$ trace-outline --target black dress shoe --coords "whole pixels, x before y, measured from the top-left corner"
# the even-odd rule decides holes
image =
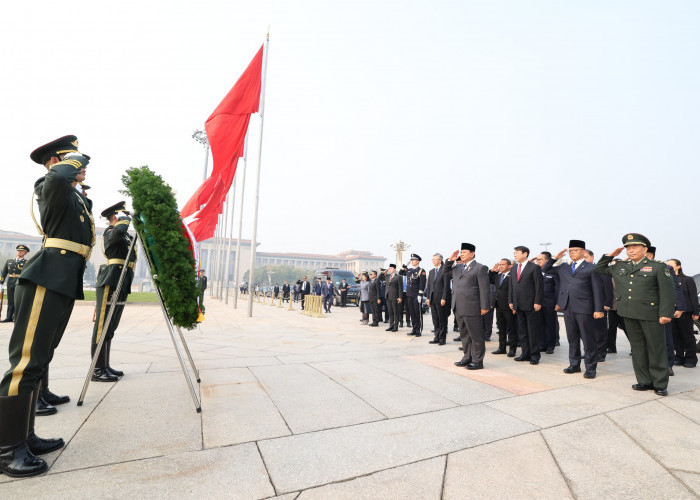
[[[553,348],[549,348],[545,351],[546,353],[547,354],[553,354],[554,350]]]
[[[506,354],[506,351],[502,349],[497,349],[496,351],[492,351],[492,354],[498,355],[502,354]]]
[[[570,366],[564,369],[563,372],[569,374],[582,372],[580,366],[576,366],[570,365]]]
[[[598,363],[605,363],[605,357],[601,356],[598,356]]]
[[[115,382],[119,380],[116,376],[112,375],[104,369],[99,368],[95,368],[92,375],[91,380],[97,382]]]
[[[643,384],[638,383],[632,385],[632,389],[638,391],[643,391],[652,390],[654,386]]]
[[[398,330],[398,328],[395,328],[391,329],[391,332],[397,332]]]
[[[530,356],[524,356],[522,355],[517,357],[513,360],[520,362],[525,361],[529,361],[531,360]]]
[[[617,352],[616,348],[608,348],[607,351],[607,353],[617,353]]]
[[[377,327],[380,325],[377,323],[372,323],[368,326],[373,327]]]
[[[683,361],[675,360],[674,359],[673,365],[676,366],[681,366],[683,365]]]
[[[47,463],[42,459],[35,456],[28,448],[26,441],[22,441],[20,444],[10,447],[0,447],[0,472],[11,477],[28,477],[38,475],[44,472],[48,469]]]
[[[405,335],[410,336],[412,336],[416,334],[413,332],[409,332]]]
[[[447,343],[443,340],[442,340],[438,342],[438,346],[439,345],[441,346],[446,344]]]
[[[596,377],[596,373],[595,372],[590,370],[586,370],[583,376],[584,378],[589,379],[593,379]]]
[[[507,355],[507,357],[515,357],[516,352],[514,351],[509,351]]]
[[[68,403],[70,400],[69,396],[65,395],[66,396],[59,396],[53,393],[47,388],[43,388],[41,394],[41,398],[43,398],[48,404],[53,405],[58,405]]]
[[[391,331],[394,329],[391,327],[387,328],[386,327],[385,331]]]
[[[38,416],[48,416],[57,413],[56,407],[47,403],[43,398],[41,394],[40,394],[37,400],[35,415]]]
[[[454,362],[454,365],[460,367],[465,367],[471,363],[471,360],[461,361]]]
[[[484,368],[483,363],[471,363],[466,366],[467,370],[479,370]]]
[[[32,454],[37,455],[46,454],[61,448],[66,444],[62,438],[52,439],[44,439],[37,437],[33,430],[29,432],[26,442],[28,447]]]
[[[461,345],[458,349],[461,351],[465,350],[464,349]]]
[[[414,336],[417,337],[421,337],[422,335],[420,332],[419,333],[415,333]]]
[[[452,340],[456,342],[457,342],[461,341],[461,337],[457,337]]]
[[[539,359],[531,359],[530,362],[531,365],[535,365],[539,364]]]
[[[668,375],[670,376],[674,376],[675,374],[672,367],[669,367],[668,370]]]
[[[691,362],[687,362],[683,364],[683,367],[688,368],[693,368],[697,365],[695,365]]]
[[[434,339],[428,342],[430,344],[437,344],[440,342],[436,339]]]
[[[655,387],[654,392],[654,393],[660,396],[667,396],[668,394],[667,390],[665,389],[656,389]]]
[[[0,320],[0,324],[1,323],[13,322],[14,321],[10,318],[6,318],[8,317],[4,318],[6,319]]]
[[[555,347],[559,347],[560,345],[560,343],[561,342],[557,341],[556,340]]]

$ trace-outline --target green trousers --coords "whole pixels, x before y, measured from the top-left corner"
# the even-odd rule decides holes
[[[9,345],[9,354],[10,368],[4,375],[0,384],[0,396],[14,396],[31,393],[47,371],[55,349],[59,344],[70,318],[74,304],[73,298],[50,290],[30,282],[17,284],[15,291],[15,322]]]
[[[205,308],[203,304],[204,298],[204,291],[200,291],[198,294],[199,300],[199,307],[202,313],[203,315],[205,311]]]
[[[95,320],[92,337],[92,345],[98,345],[102,334],[106,336],[106,341],[111,340],[118,326],[124,309],[124,305],[117,305],[111,319],[108,328],[105,323],[110,310],[110,303],[114,290],[108,285],[96,288],[96,311]],[[127,287],[123,287],[117,302],[122,302],[126,301],[129,292]]]
[[[638,383],[652,386],[656,389],[667,389],[669,379],[668,370],[668,361],[666,345],[666,339],[664,325],[659,324],[658,321],[642,320],[625,317],[624,319],[626,330],[632,349],[632,359],[633,367]]]

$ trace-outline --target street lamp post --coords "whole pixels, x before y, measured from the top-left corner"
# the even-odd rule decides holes
[[[396,263],[399,267],[403,262],[403,254],[411,245],[406,243],[400,240],[396,243],[389,246],[396,251]]]
[[[544,251],[548,251],[548,246],[554,244],[551,242],[544,242],[539,244],[542,246],[544,246]]]
[[[206,131],[200,130],[196,130],[192,135],[193,139],[205,146],[205,157],[204,168],[203,181],[205,181],[207,177],[208,162],[209,154],[209,144],[207,136]]]

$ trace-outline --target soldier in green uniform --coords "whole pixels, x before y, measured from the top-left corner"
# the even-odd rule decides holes
[[[76,299],[83,299],[83,274],[94,243],[94,223],[91,211],[91,203],[77,189],[76,185],[84,180],[89,157],[78,152],[78,142],[76,136],[64,136],[37,149],[29,155],[33,161],[45,166],[48,172],[34,183],[40,213],[41,227],[37,226],[44,236],[42,247],[26,264],[18,281],[15,296],[15,323],[9,343],[9,368],[0,382],[0,472],[13,477],[25,477],[40,474],[48,468],[46,462],[37,456],[60,448],[65,444],[62,439],[41,439],[34,433],[34,418],[41,380],[48,372],[49,364],[65,330]]]
[[[205,308],[203,304],[204,296],[204,292],[207,288],[207,282],[208,280],[204,273],[205,273],[205,269],[200,269],[197,276],[196,283],[198,294],[198,301],[200,310],[203,315],[205,312]]]
[[[596,266],[596,271],[602,274],[612,276],[615,286],[619,315],[623,317],[632,349],[633,367],[638,383],[631,386],[635,390],[643,391],[653,389],[656,394],[666,397],[669,377],[664,325],[670,322],[674,314],[675,300],[674,286],[668,267],[663,263],[646,258],[646,252],[651,243],[645,236],[635,233],[629,233],[622,237],[623,246],[602,257]],[[624,248],[630,260],[616,262],[612,262],[614,257],[618,256]]]
[[[16,259],[11,259],[7,260],[2,270],[0,277],[0,282],[7,291],[7,297],[8,305],[6,317],[1,322],[12,322],[14,310],[14,294],[17,281],[26,263],[25,255],[31,250],[25,245],[20,244],[16,248]]]
[[[109,365],[110,359],[111,341],[118,326],[124,308],[124,304],[131,289],[137,253],[133,252],[127,265],[126,259],[132,238],[127,232],[131,221],[130,214],[126,209],[125,202],[121,201],[104,210],[101,215],[109,221],[109,225],[103,233],[103,251],[108,263],[100,267],[96,282],[96,312],[91,345],[91,353],[93,357],[102,335],[106,335],[91,380],[102,382],[113,382],[123,375],[122,371],[116,370]],[[114,312],[108,326],[104,324],[110,310],[110,302],[118,283],[125,264],[127,268]]]

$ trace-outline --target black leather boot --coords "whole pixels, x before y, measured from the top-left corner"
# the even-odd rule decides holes
[[[114,382],[118,381],[118,377],[112,374],[105,369],[105,358],[106,342],[103,347],[98,356],[97,360],[91,379],[92,381],[101,382]],[[97,345],[91,343],[91,351],[93,358],[94,356]]]
[[[13,322],[13,317],[14,307],[8,305],[7,313],[5,319],[1,320],[0,322]]]
[[[41,386],[41,383],[39,383],[32,394],[32,401],[30,414],[28,422],[27,445],[32,454],[37,455],[45,454],[54,451],[63,447],[65,443],[63,439],[43,439],[37,436],[34,431],[35,421],[35,415],[37,407],[38,398]]]
[[[48,416],[57,413],[57,408],[45,401],[42,394],[43,378],[37,385],[35,391],[37,397],[32,399],[35,403],[34,414],[40,416]]]
[[[27,445],[28,426],[33,400],[32,393],[15,396],[0,396],[0,472],[11,477],[26,477],[38,475],[47,470],[48,466],[44,460],[33,455]]]
[[[110,366],[111,346],[111,340],[105,340],[104,346],[105,354],[105,369],[114,376],[121,377],[125,374],[121,371],[115,369]]]
[[[70,400],[69,396],[59,396],[51,392],[48,387],[49,383],[48,368],[43,378],[42,383],[42,391],[39,397],[44,399],[44,401],[50,405],[58,405],[68,403]]]

